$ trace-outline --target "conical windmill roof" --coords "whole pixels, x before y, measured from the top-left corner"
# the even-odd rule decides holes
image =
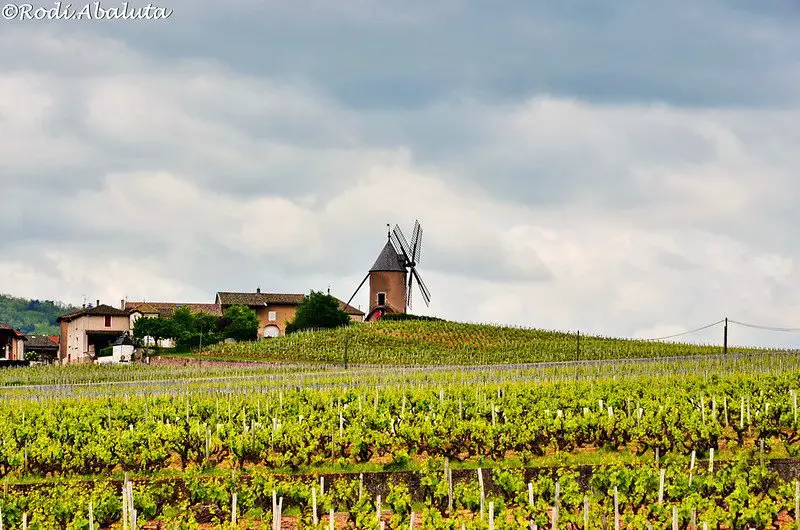
[[[397,253],[389,240],[387,242],[374,264],[371,268],[369,272],[406,272],[406,270],[402,256]]]

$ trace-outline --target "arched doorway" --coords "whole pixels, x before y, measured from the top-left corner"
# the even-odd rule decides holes
[[[274,338],[280,336],[280,329],[275,325],[267,325],[263,331],[263,338]]]

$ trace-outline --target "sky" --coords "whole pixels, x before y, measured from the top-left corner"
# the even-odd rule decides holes
[[[400,225],[408,237],[417,218],[424,229],[419,271],[433,296],[428,308],[417,294],[411,312],[456,320],[649,338],[684,332],[726,318],[765,326],[800,327],[800,279],[797,274],[800,179],[800,5],[795,0],[675,2],[570,0],[527,2],[327,0],[158,0],[172,15],[160,20],[0,20],[0,293],[72,303],[129,300],[212,302],[217,291],[307,292],[329,288],[339,299],[348,300],[385,244],[387,223]],[[797,347],[800,333],[757,330],[731,324],[730,344]],[[684,339],[720,343],[723,330],[717,326]],[[365,285],[352,304],[366,308],[369,295]]]

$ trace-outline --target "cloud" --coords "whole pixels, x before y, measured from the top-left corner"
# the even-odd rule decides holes
[[[585,10],[571,1],[555,7],[503,6],[486,13],[467,0],[432,6],[414,1],[394,10],[367,0],[336,5],[242,2],[235,34],[214,44],[200,31],[217,21],[219,33],[232,29],[233,15],[218,5],[209,11],[175,4],[175,21],[166,26],[6,26],[0,36],[0,58],[8,65],[0,77],[0,177],[0,274],[18,295],[67,300],[137,298],[210,302],[216,290],[255,289],[301,292],[331,286],[335,295],[347,300],[385,243],[386,223],[399,224],[409,236],[415,218],[424,227],[421,273],[434,297],[429,309],[418,298],[413,310],[462,320],[501,322],[615,335],[651,336],[684,331],[725,317],[778,326],[800,322],[794,241],[800,185],[795,180],[800,111],[792,88],[800,42],[789,29],[797,10],[752,13],[716,2],[688,8],[644,9],[628,2]],[[732,328],[734,340],[791,345],[793,337]],[[366,307],[365,289],[354,302]]]

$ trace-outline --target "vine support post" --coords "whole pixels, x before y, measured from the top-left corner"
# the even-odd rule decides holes
[[[794,516],[795,520],[800,520],[800,480],[795,480],[795,514]]]
[[[312,488],[312,522],[315,527],[318,525],[317,498],[316,492],[317,494],[316,483]],[[359,497],[360,500],[360,494]]]
[[[482,519],[484,517],[485,495],[484,483],[483,478],[482,469],[479,467],[477,471],[480,488],[480,515]]]
[[[724,320],[723,343],[723,355],[727,355],[728,351],[728,319],[727,316]]]
[[[590,516],[589,498],[586,494],[583,501],[583,519],[584,523],[583,530],[588,530],[589,526],[589,514]]]
[[[618,488],[619,487],[615,486],[614,491],[613,501],[614,505],[614,530],[620,530],[620,520],[619,507]]]
[[[557,480],[555,486],[555,496],[553,510],[552,522],[551,526],[552,530],[558,530],[558,524],[560,504],[560,482],[561,481]]]
[[[237,523],[238,515],[237,513],[238,509],[237,500],[237,493],[233,492],[231,498],[232,496],[231,503],[231,523],[235,526]]]

